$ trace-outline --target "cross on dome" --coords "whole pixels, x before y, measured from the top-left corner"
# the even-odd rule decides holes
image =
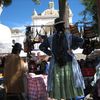
[[[54,9],[54,2],[55,1],[51,0],[49,2],[49,9]]]

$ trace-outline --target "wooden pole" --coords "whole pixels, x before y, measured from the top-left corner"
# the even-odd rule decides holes
[[[59,16],[64,22],[65,20],[65,27],[69,27],[69,7],[68,9],[69,6],[67,2],[67,0],[59,0]]]
[[[66,0],[59,0],[59,17],[63,20],[65,21],[66,9]]]
[[[100,41],[100,0],[96,0],[97,2],[96,1],[97,5],[97,12],[98,22],[98,26],[99,38]]]

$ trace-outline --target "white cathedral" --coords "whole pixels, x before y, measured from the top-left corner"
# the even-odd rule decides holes
[[[55,8],[54,1],[52,0],[50,0],[48,6],[49,7],[40,14],[38,14],[38,13],[34,8],[34,10],[31,17],[32,17],[32,30],[34,34],[33,33],[33,37],[36,36],[37,32],[40,34],[48,33],[46,34],[49,35],[53,32],[53,28],[52,26],[54,23],[54,19],[58,17],[59,17],[58,9],[57,11]],[[0,53],[9,53],[11,52],[11,48],[8,47],[11,47],[12,43],[12,40],[16,40],[14,41],[21,43],[23,46],[24,37],[25,39],[25,33],[24,35],[20,35],[23,33],[20,33],[20,32],[14,35],[15,34],[11,35],[13,34],[10,32],[13,32],[9,29],[10,28],[2,24],[0,24],[0,35],[1,33],[0,42]],[[72,19],[73,15],[71,10],[68,4],[66,3],[67,18],[66,19],[68,23],[68,24],[72,24]],[[2,13],[2,8],[3,8],[1,5],[0,10]],[[37,45],[36,49],[38,47]]]
[[[59,17],[59,13],[58,10],[55,9],[54,1],[52,0],[50,0],[48,6],[49,7],[40,14],[38,14],[38,12],[34,9],[32,16],[33,29],[34,33],[33,35],[36,35],[35,31],[36,33],[37,29],[39,33],[40,32],[42,35],[44,31],[48,34],[46,35],[50,35],[51,32],[52,34],[53,29],[52,25],[54,24],[54,19],[58,17]],[[68,4],[66,2],[66,10],[67,16],[66,21],[67,19],[67,24],[72,24],[72,19],[73,15],[71,10]]]
[[[52,0],[50,0],[48,6],[49,7],[40,14],[38,14],[38,12],[34,9],[32,16],[32,26],[34,27],[30,27],[33,29],[31,29],[33,32],[33,37],[38,36],[36,35],[38,31],[38,34],[44,35],[45,34],[48,36],[52,34],[53,34],[53,27],[54,21],[58,16],[59,18],[59,10],[56,10],[55,8],[54,1]],[[68,4],[66,2],[66,8],[67,18],[66,18],[68,26],[70,24],[72,24],[72,19],[73,15],[71,10]],[[35,44],[34,46],[36,50],[37,49],[39,48],[39,44]]]

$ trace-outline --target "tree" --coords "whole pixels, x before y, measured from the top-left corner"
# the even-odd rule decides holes
[[[65,20],[66,16],[66,0],[58,0],[59,4],[59,17],[65,21],[67,20]]]
[[[40,0],[31,0],[36,4],[40,4]]]
[[[89,20],[91,16],[92,19],[93,20],[91,20],[93,24],[93,27],[96,34],[97,32],[99,36],[100,31],[99,33],[98,26],[98,20],[99,20],[97,16],[99,12],[99,18],[100,16],[100,11],[97,11],[97,7],[100,7],[98,6],[97,6],[97,2],[96,4],[97,0],[80,0],[81,2],[85,7],[84,11],[82,12],[84,16],[85,15],[86,16],[84,17],[89,16]],[[99,2],[100,2],[100,0],[98,0]],[[99,10],[99,9],[98,8],[98,10]],[[87,20],[88,20],[88,19],[87,18]],[[100,3],[99,3],[99,4],[100,4]]]
[[[5,7],[9,6],[12,2],[12,0],[0,0],[0,6],[2,3],[4,7]]]

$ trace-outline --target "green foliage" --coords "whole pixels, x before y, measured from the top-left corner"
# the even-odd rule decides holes
[[[36,4],[40,4],[40,0],[31,0]]]
[[[97,34],[98,32],[98,23],[97,10],[96,0],[80,0],[80,1],[84,6],[85,7],[84,11],[83,11],[79,14],[86,17],[87,15],[89,18],[89,20],[91,16],[92,20],[91,20],[93,23],[94,30]],[[87,18],[87,20],[88,20],[88,19]]]
[[[94,0],[80,0],[81,2],[85,7],[84,11],[82,13],[84,14],[84,12],[87,14],[91,15],[95,15],[97,11],[96,12],[97,8],[96,5],[96,1]]]
[[[12,2],[12,0],[2,0],[3,4],[5,7],[9,6]]]

